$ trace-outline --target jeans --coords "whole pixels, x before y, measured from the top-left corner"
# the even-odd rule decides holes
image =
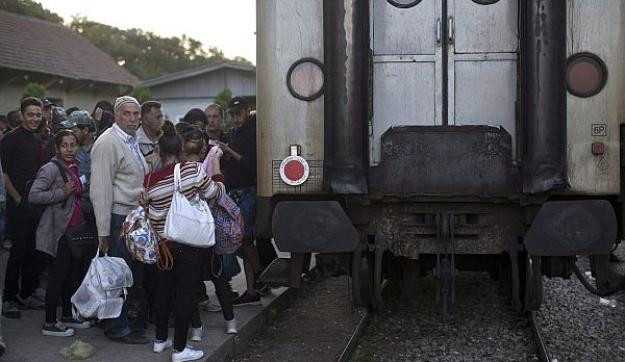
[[[243,245],[249,245],[253,243],[255,238],[255,224],[256,220],[257,196],[255,187],[246,187],[231,190],[229,193],[237,203],[239,205],[244,222],[244,235],[242,241]],[[263,271],[273,260],[277,258],[277,254],[270,239],[256,238],[256,246],[260,260]]]
[[[185,245],[170,243],[174,263],[172,270],[156,270],[156,298],[155,302],[156,316],[155,322],[156,328],[156,339],[163,341],[168,338],[168,324],[172,294],[175,293],[174,304],[175,321],[174,334],[174,349],[181,351],[185,348],[186,344],[189,325],[199,329],[201,325],[197,297],[197,287],[201,279],[201,272],[202,254],[198,248]]]
[[[134,263],[130,254],[124,242],[121,238],[121,231],[123,222],[127,216],[124,215],[112,214],[111,221],[111,242],[108,254],[110,256],[123,258],[133,272],[133,288],[130,288],[128,296],[123,306],[119,317],[107,320],[105,327],[105,334],[109,337],[116,338],[125,336],[131,333],[130,325],[127,314],[129,301],[132,297],[134,285],[138,283],[134,279],[135,275],[134,268],[133,269]]]
[[[7,204],[7,211],[8,223],[13,232],[13,238],[6,270],[4,296],[4,300],[15,300],[18,294],[24,299],[30,296],[33,292],[37,285],[39,276],[40,266],[38,253],[35,248],[36,231],[39,220],[34,219],[24,202],[20,205],[16,205],[11,198]]]

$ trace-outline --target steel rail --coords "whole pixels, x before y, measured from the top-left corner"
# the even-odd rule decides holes
[[[531,310],[528,314],[528,318],[532,331],[533,336],[537,346],[539,359],[542,362],[551,362],[549,351],[548,351],[536,319],[536,312]]]
[[[349,340],[337,360],[339,362],[345,362],[349,361],[358,344],[360,339],[364,333],[365,330],[370,321],[371,313],[370,309],[366,308],[359,308],[357,311],[361,314],[361,318],[349,339]]]

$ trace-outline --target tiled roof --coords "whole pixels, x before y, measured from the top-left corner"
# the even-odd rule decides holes
[[[247,72],[255,72],[255,67],[250,65],[245,65],[229,62],[225,62],[214,65],[206,65],[181,71],[169,74],[159,77],[143,81],[141,84],[144,86],[149,87],[167,83],[200,75],[212,72],[226,68],[227,69],[232,69]]]
[[[77,80],[87,80],[122,85],[134,85],[138,83],[138,79],[124,68],[120,66],[108,55],[93,45],[87,40],[67,27],[37,19],[0,11],[0,68],[5,68],[49,74]]]

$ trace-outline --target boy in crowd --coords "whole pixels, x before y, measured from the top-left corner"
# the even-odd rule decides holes
[[[14,234],[6,271],[3,308],[3,316],[10,318],[18,318],[22,317],[17,307],[24,309],[43,309],[44,303],[36,298],[33,293],[38,281],[39,266],[37,254],[35,247],[35,233],[39,221],[37,213],[27,202],[27,187],[31,181],[35,179],[40,163],[41,139],[36,135],[42,121],[42,102],[38,99],[30,97],[21,101],[20,110],[23,121],[20,126],[7,134],[0,144],[0,153],[2,157],[2,167],[7,195],[7,220]]]

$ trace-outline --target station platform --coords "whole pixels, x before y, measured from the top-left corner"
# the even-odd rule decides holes
[[[2,317],[1,331],[7,348],[0,361],[20,362],[25,361],[69,361],[60,354],[61,349],[68,347],[77,340],[90,344],[95,348],[95,355],[85,361],[117,362],[128,361],[171,361],[171,349],[157,354],[152,351],[152,343],[143,345],[131,345],[114,342],[105,337],[103,329],[95,327],[77,331],[73,337],[54,337],[41,335],[41,328],[44,318],[44,311],[22,311],[22,319],[9,319]],[[200,312],[205,332],[202,342],[189,342],[193,347],[204,351],[203,361],[222,361],[228,356],[243,350],[251,340],[255,332],[269,319],[281,310],[290,293],[288,288],[273,289],[269,295],[262,298],[262,306],[251,306],[235,307],[234,313],[238,323],[238,335],[226,335],[222,312]],[[4,273],[9,252],[1,248],[0,255],[0,286],[4,285]],[[233,281],[233,288],[240,292],[245,291],[245,280],[242,272]],[[206,282],[211,302],[217,302],[212,283]],[[154,337],[154,326],[150,325],[146,335],[151,341]],[[173,339],[173,328],[168,335]]]

